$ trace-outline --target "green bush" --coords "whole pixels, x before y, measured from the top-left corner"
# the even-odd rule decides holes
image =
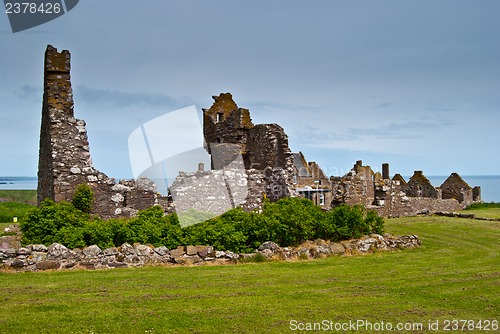
[[[473,203],[466,207],[465,210],[470,210],[485,209],[496,208],[500,208],[500,203],[490,202],[483,202],[479,203]]]
[[[57,242],[72,248],[95,244],[102,248],[121,245],[125,242],[158,245],[164,245],[171,249],[181,245],[210,245],[219,250],[230,250],[236,252],[251,252],[265,241],[273,241],[284,247],[298,245],[306,240],[321,238],[335,241],[354,238],[371,233],[383,233],[383,221],[376,212],[367,210],[363,207],[342,205],[328,212],[323,211],[309,200],[297,198],[285,198],[273,203],[265,201],[262,212],[246,212],[239,208],[233,209],[219,216],[200,223],[181,228],[177,214],[165,215],[161,207],[155,206],[139,212],[137,217],[126,219],[110,219],[106,221],[94,218],[67,202],[55,203],[49,200],[44,201],[41,206],[30,211],[21,222],[24,243],[48,243]],[[206,213],[192,211],[188,214],[198,221],[202,217],[206,217]]]
[[[72,198],[72,203],[74,207],[86,213],[91,213],[94,199],[94,195],[92,190],[90,186],[86,184],[81,184],[76,187],[75,193]]]
[[[41,203],[40,207],[30,210],[20,222],[20,226],[23,236],[23,242],[35,244],[50,244],[54,242],[62,242],[69,240],[70,236],[68,234],[76,229],[83,228],[86,222],[90,219],[89,215],[75,208],[71,203],[65,202],[54,203],[52,200],[46,199]],[[58,239],[63,237],[63,240]]]

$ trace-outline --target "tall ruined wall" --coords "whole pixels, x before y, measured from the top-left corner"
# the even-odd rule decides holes
[[[218,96],[213,96],[214,104],[208,109],[204,109],[203,123],[204,134],[207,150],[212,156],[212,169],[233,168],[229,165],[240,153],[243,159],[244,168],[258,186],[256,190],[249,188],[249,197],[246,202],[252,207],[261,201],[253,197],[262,197],[263,193],[273,201],[290,195],[289,186],[292,182],[293,168],[293,157],[288,144],[288,137],[281,126],[274,124],[253,124],[248,109],[239,108],[232,98],[231,93],[223,93]]]
[[[168,207],[167,199],[156,194],[155,186],[147,180],[117,182],[93,167],[85,122],[74,117],[74,104],[70,76],[71,60],[70,53],[65,50],[61,52],[49,45],[45,51],[44,74],[44,89],[40,138],[37,199],[39,203],[47,198],[57,201],[70,201],[78,184],[87,184],[93,189],[95,198],[93,213],[97,214],[103,218],[134,215],[137,211],[145,209],[155,204],[159,204]]]
[[[70,53],[65,50],[59,53],[52,46],[48,46],[45,53],[44,76],[44,87],[40,143],[38,185],[38,203],[47,198],[57,201],[67,200],[71,198],[73,189],[75,184],[83,183],[87,181],[82,172],[86,173],[92,171],[92,162],[90,156],[88,140],[84,121],[76,119],[73,112],[73,96],[70,78]]]

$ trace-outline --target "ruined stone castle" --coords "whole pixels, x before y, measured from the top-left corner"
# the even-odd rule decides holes
[[[70,77],[70,53],[66,50],[59,52],[53,46],[48,46],[45,54],[44,77],[44,88],[40,142],[38,181],[38,203],[47,198],[57,201],[70,201],[77,185],[87,183],[93,190],[96,198],[93,211],[103,218],[134,216],[139,211],[158,204],[167,212],[188,208],[220,214],[229,208],[240,206],[247,210],[260,209],[264,197],[272,201],[289,196],[306,197],[325,209],[342,204],[360,204],[376,210],[384,217],[414,215],[419,213],[457,210],[475,201],[480,201],[480,187],[472,188],[455,172],[439,187],[433,187],[420,170],[407,183],[399,173],[390,179],[388,163],[382,166],[382,174],[373,172],[371,168],[358,161],[350,172],[341,177],[328,177],[315,162],[308,162],[302,153],[292,153],[288,145],[288,138],[283,128],[276,124],[253,124],[248,109],[239,108],[229,92],[214,96],[214,104],[208,109],[203,109],[203,133],[205,140],[205,148],[211,156],[211,169],[206,171],[201,164],[197,171],[181,171],[169,189],[171,196],[159,194],[153,182],[146,178],[116,181],[95,168],[92,163],[85,122],[75,118],[73,98]],[[182,209],[172,198],[184,199]]]

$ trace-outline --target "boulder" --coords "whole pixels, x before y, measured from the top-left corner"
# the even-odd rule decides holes
[[[266,249],[268,249],[275,253],[281,250],[280,246],[274,242],[270,241],[267,241],[265,242],[259,246],[258,250],[262,251]]]
[[[226,251],[225,253],[225,257],[229,259],[235,260],[239,259],[240,255],[237,253],[232,252],[230,251]]]
[[[217,258],[217,259],[225,257],[225,255],[226,255],[224,251],[216,251],[215,254],[215,258]]]
[[[26,266],[26,262],[24,260],[18,259],[17,258],[13,260],[11,264],[11,267],[16,269],[20,269]]]
[[[153,249],[153,250],[156,254],[160,256],[164,256],[168,254],[169,250],[166,246],[161,246]]]
[[[47,252],[47,250],[48,250],[46,246],[42,244],[35,244],[33,245],[28,245],[27,248],[34,252]]]
[[[39,262],[45,261],[47,258],[47,253],[45,252],[32,252],[27,258],[26,260],[29,265],[37,264]]]
[[[58,243],[53,243],[47,248],[48,258],[48,259],[53,260],[58,260],[63,259],[67,257],[69,253],[69,251],[65,246]]]
[[[93,245],[86,247],[83,249],[83,253],[86,259],[87,258],[97,258],[102,252],[101,248],[96,245]]]
[[[107,248],[103,250],[103,254],[106,256],[113,256],[118,254],[118,249],[115,247],[109,247],[111,248]]]
[[[27,248],[22,247],[17,250],[17,255],[27,255],[31,254],[31,250]]]
[[[137,245],[136,247],[135,245],[136,253],[139,256],[150,256],[153,252],[152,248],[146,245]]]
[[[134,247],[128,243],[125,243],[119,247],[118,250],[125,255],[135,255],[136,253],[136,251]]]
[[[331,253],[337,255],[344,254],[346,251],[345,247],[342,244],[338,243],[333,243],[330,245],[330,249]]]
[[[372,248],[376,248],[378,241],[377,243],[377,239],[371,237],[367,237],[369,238],[362,239],[357,242],[357,249],[362,252],[367,252]]]
[[[21,240],[20,236],[16,236],[14,235],[12,236],[4,236],[0,237],[0,249],[9,249],[7,248],[19,249],[21,246]]]
[[[176,249],[172,250],[170,250],[170,255],[175,258],[179,257],[185,254],[185,250],[184,246],[178,246]]]
[[[198,254],[197,247],[189,245],[187,246],[186,247],[186,254],[189,255],[196,255]]]
[[[198,245],[197,247],[196,245],[198,255],[203,258],[209,257],[213,257],[215,254],[214,248],[212,246],[208,246]]]
[[[41,261],[35,264],[36,269],[41,270],[46,270],[53,269],[51,270],[59,269],[61,265],[62,264],[58,261],[50,260],[46,261]]]

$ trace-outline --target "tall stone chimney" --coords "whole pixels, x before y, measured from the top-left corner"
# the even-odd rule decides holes
[[[89,145],[84,121],[75,118],[73,109],[74,105],[70,76],[70,53],[66,49],[59,53],[56,48],[48,45],[45,53],[44,70],[44,88],[40,137],[40,145],[38,171],[38,203],[47,198],[57,201],[70,200],[77,184],[88,182],[83,171],[92,172],[93,168],[89,150]]]

